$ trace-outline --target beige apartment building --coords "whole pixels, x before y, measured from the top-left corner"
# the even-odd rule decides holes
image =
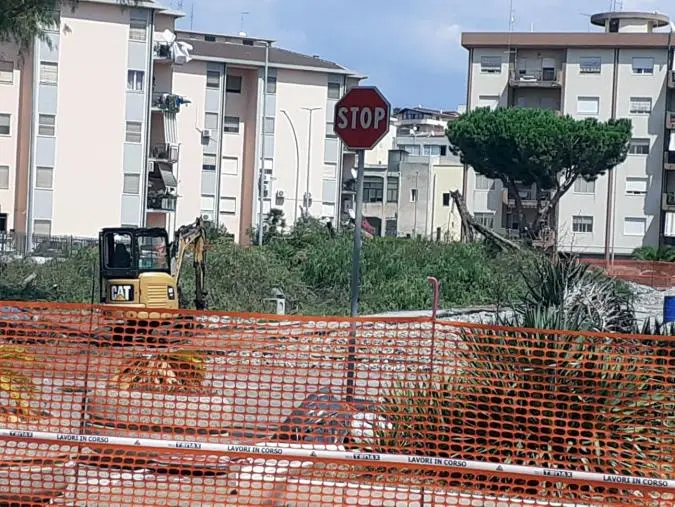
[[[675,140],[670,129],[675,128],[675,68],[673,64],[673,46],[675,40],[668,31],[669,18],[663,14],[630,12],[610,12],[593,15],[590,21],[602,31],[582,33],[463,33],[462,44],[469,52],[467,108],[486,107],[539,107],[558,111],[579,118],[631,118],[633,125],[633,135],[627,160],[608,174],[591,183],[578,181],[559,203],[553,226],[557,232],[559,249],[589,254],[628,255],[637,247],[644,245],[675,244]],[[463,188],[469,209],[485,224],[496,228],[515,229],[518,225],[513,213],[513,200],[497,181],[490,181],[468,169]],[[533,207],[548,195],[533,188],[522,188],[520,192],[525,205]]]
[[[346,68],[323,59],[278,48],[272,42],[243,35],[231,36],[175,30],[175,20],[183,15],[146,0],[134,8],[123,8],[114,0],[82,0],[75,10],[63,8],[59,26],[49,34],[51,45],[38,41],[22,61],[13,47],[0,45],[0,233],[13,230],[19,235],[35,236],[64,235],[95,237],[103,226],[158,226],[173,229],[202,216],[228,229],[237,239],[245,241],[248,229],[256,224],[261,190],[264,214],[272,207],[283,209],[290,224],[303,205],[313,216],[338,220],[344,152],[332,126],[335,101],[362,78]]]

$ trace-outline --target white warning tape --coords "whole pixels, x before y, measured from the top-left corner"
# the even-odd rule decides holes
[[[307,459],[377,462],[378,464],[421,465],[438,468],[489,472],[539,477],[563,481],[570,480],[617,485],[627,487],[653,488],[659,490],[675,490],[675,480],[616,475],[525,466],[413,455],[381,454],[292,447],[288,444],[270,445],[243,445],[139,438],[17,430],[0,428],[0,439],[49,443],[87,443],[95,445],[105,445],[159,449],[160,450],[187,450],[230,455],[263,455],[271,458],[282,457],[302,458]]]

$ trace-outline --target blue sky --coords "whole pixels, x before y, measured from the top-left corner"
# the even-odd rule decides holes
[[[510,0],[182,0],[182,10],[189,14],[194,1],[193,29],[197,30],[237,34],[241,28],[241,12],[249,12],[244,18],[244,29],[250,36],[274,39],[277,46],[309,54],[316,54],[368,75],[369,83],[379,86],[394,106],[412,106],[420,104],[431,107],[454,109],[465,101],[467,53],[459,44],[461,31],[507,31]],[[536,31],[586,31],[590,29],[587,14],[609,10],[611,0],[513,0],[516,31],[529,31],[533,25]],[[675,16],[672,0],[623,0],[623,10],[658,10]],[[189,28],[190,21],[187,17],[180,22],[181,28]],[[175,7],[181,0],[164,0],[165,5],[171,1]]]

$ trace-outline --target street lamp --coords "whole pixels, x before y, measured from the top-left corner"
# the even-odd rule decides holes
[[[299,183],[300,161],[300,157],[299,144],[296,130],[293,122],[286,110],[282,109],[280,111],[287,119],[290,125],[292,133],[294,140],[296,152],[296,168],[295,177],[294,216],[294,223],[297,223],[297,215],[299,206],[298,202],[299,192]]]
[[[318,107],[303,107],[302,109],[309,112],[309,130],[308,137],[307,160],[306,189],[304,201],[306,216],[309,212],[310,180],[311,160],[312,136],[312,126],[313,112],[322,108]]]

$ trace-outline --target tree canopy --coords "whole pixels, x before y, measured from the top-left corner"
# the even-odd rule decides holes
[[[536,185],[539,190],[551,190],[551,197],[540,204],[536,219],[529,226],[534,229],[556,206],[560,199],[572,186],[578,177],[591,182],[626,159],[632,132],[632,122],[626,118],[602,122],[592,118],[577,120],[569,116],[561,116],[552,111],[526,108],[479,108],[468,112],[449,123],[446,133],[450,143],[450,150],[478,173],[492,179],[498,179],[514,194],[515,206],[522,226],[525,222],[517,184]]]
[[[48,42],[47,30],[56,26],[59,21],[61,8],[67,6],[74,9],[80,0],[0,0],[0,43],[15,43],[21,53],[29,49],[35,38]],[[137,4],[143,0],[116,0],[121,6]]]

